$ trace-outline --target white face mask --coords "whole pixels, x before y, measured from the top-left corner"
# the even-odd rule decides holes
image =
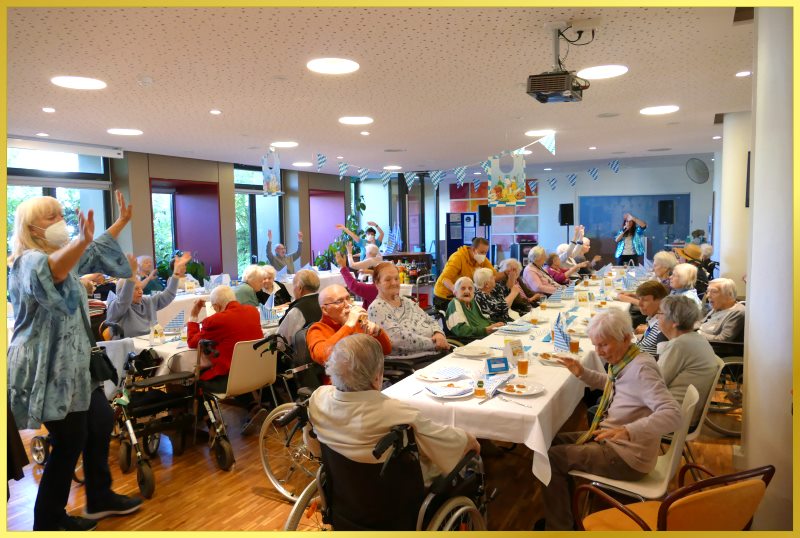
[[[51,245],[60,248],[70,241],[68,228],[66,223],[63,219],[52,224],[45,229],[34,225],[34,227],[44,231],[45,240]]]
[[[482,254],[475,254],[474,253],[473,258],[478,264],[480,264],[484,262],[486,258],[486,255]]]

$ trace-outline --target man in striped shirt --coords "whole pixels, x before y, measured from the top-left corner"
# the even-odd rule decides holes
[[[639,300],[639,309],[643,315],[647,316],[646,323],[637,326],[634,331],[637,338],[637,344],[641,350],[646,352],[657,359],[657,345],[661,342],[667,341],[667,337],[660,330],[656,314],[657,314],[661,300],[669,294],[667,288],[657,280],[645,281],[636,289],[636,295]]]

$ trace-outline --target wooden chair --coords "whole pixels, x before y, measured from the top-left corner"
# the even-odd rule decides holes
[[[574,511],[578,530],[601,531],[638,530],[701,531],[732,531],[749,530],[755,513],[775,472],[775,468],[770,465],[716,477],[708,470],[696,464],[686,464],[679,472],[679,489],[671,493],[662,501],[650,501],[623,505],[599,489],[589,484],[580,485],[576,490],[573,499],[573,508],[584,504],[583,495],[595,494],[613,508],[596,512],[581,518],[578,511]],[[713,477],[684,486],[685,472],[697,469]]]

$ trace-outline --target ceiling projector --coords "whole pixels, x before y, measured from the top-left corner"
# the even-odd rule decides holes
[[[576,76],[575,72],[565,71],[553,71],[529,76],[527,84],[527,93],[542,103],[567,102],[581,102],[583,91],[587,86],[584,81]]]

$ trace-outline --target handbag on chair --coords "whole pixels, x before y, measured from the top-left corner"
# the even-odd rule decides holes
[[[100,383],[109,380],[116,385],[119,381],[117,371],[103,348],[98,346],[89,322],[81,311],[81,317],[91,344],[89,368],[92,381],[96,383]]]

